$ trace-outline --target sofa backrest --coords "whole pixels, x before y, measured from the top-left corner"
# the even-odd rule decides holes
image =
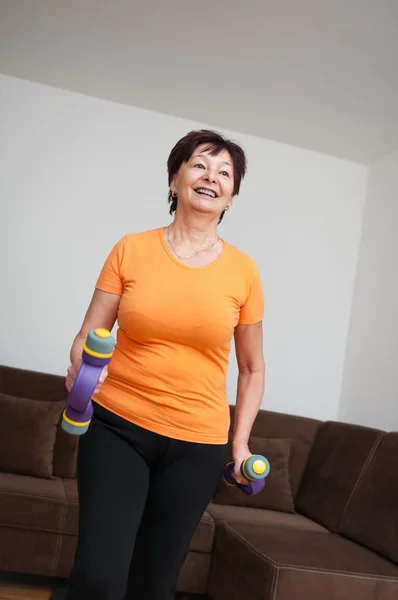
[[[295,497],[300,484],[314,438],[321,421],[314,419],[264,410],[260,410],[253,425],[252,432],[252,436],[291,439],[292,441],[289,464],[290,477],[293,497]],[[235,411],[235,405],[230,405],[231,417],[231,431],[233,427]]]
[[[67,393],[65,386],[65,378],[58,375],[51,374],[2,365],[0,365],[0,391],[14,396],[36,400],[66,401]]]
[[[320,426],[311,451],[301,485],[296,500],[296,510],[302,514],[316,521],[333,532],[337,531],[343,514],[353,492],[359,483],[383,436],[383,432],[375,429],[343,423],[327,421]]]
[[[380,442],[374,455],[353,494],[344,513],[343,518],[338,530],[339,533],[375,551],[398,564],[398,432],[385,434]]]
[[[17,397],[40,401],[48,401],[66,405],[67,395],[67,391],[65,387],[65,377],[57,375],[40,372],[24,369],[0,365],[0,392]],[[59,422],[53,453],[53,458],[52,472],[55,477],[75,477],[76,469],[77,440],[76,436],[72,436],[65,433],[60,427]]]

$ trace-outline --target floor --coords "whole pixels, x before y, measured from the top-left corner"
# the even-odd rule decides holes
[[[46,578],[42,578],[0,573],[0,600],[50,600],[53,590],[54,585],[58,586],[63,584],[64,580],[50,580]]]
[[[0,583],[0,600],[50,600],[52,589],[48,587],[27,585],[21,585],[9,583]]]
[[[54,589],[45,583],[35,582],[22,583],[18,581],[5,581],[0,579],[0,600],[50,600],[50,599]],[[207,600],[208,596],[191,596],[192,600]],[[177,596],[181,600],[189,599],[189,596],[182,594]]]

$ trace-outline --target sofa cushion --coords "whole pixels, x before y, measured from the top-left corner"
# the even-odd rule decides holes
[[[19,529],[0,525],[0,568],[3,579],[4,573],[21,574],[19,581],[24,580],[27,574],[42,577],[53,577],[56,573],[56,565],[59,551],[60,537],[56,534],[43,531],[32,531],[25,529]],[[1,585],[0,600],[11,599],[18,600],[50,597],[43,591],[35,591],[31,585],[24,590],[19,584],[17,588],[13,587],[5,591]]]
[[[215,522],[212,516],[206,510],[201,518],[200,522],[191,540],[189,548],[192,551],[204,553],[210,553],[212,552],[215,534]]]
[[[199,552],[189,551],[180,570],[177,582],[176,591],[183,592],[183,594],[176,596],[182,600],[187,600],[190,598],[190,594],[201,594],[196,600],[206,599],[207,597],[202,596],[206,591],[211,563],[212,556],[208,553],[206,554]]]
[[[374,429],[337,422],[326,422],[320,426],[309,457],[306,470],[296,500],[296,510],[308,517],[317,521],[332,531],[336,532],[345,508],[356,485],[363,475],[369,462],[384,432]]]
[[[68,393],[65,386],[65,377],[58,375],[24,369],[12,367],[4,365],[0,365],[0,392],[16,397],[29,398],[33,400],[48,401],[59,403],[64,407],[66,404]],[[75,477],[76,471],[77,436],[68,435],[59,428],[57,434],[54,451],[53,464],[53,475],[57,477]]]
[[[356,599],[367,600],[395,598],[398,594],[398,567],[374,553],[336,534],[271,528],[266,531],[253,524],[238,524],[230,525],[222,522],[218,527],[208,591],[214,600],[225,598],[232,600],[244,600],[248,598],[268,600],[281,600],[298,597],[310,600],[351,600]]]
[[[78,496],[77,483],[75,479],[63,479],[62,484],[64,493],[63,496],[66,500],[64,517],[63,522],[63,531],[66,535],[77,536],[78,532]],[[209,553],[212,551],[215,532],[215,522],[209,511],[205,511],[195,532],[191,540],[190,546],[190,550],[196,552]]]
[[[77,536],[78,532],[78,519],[79,515],[78,500],[78,492],[76,479],[64,478],[62,481],[66,503],[63,530],[65,534]]]
[[[291,440],[263,438],[251,436],[249,446],[252,453],[264,455],[268,460],[270,464],[270,472],[265,481],[265,488],[258,494],[253,496],[249,496],[243,493],[237,487],[226,484],[223,480],[221,481],[214,499],[214,503],[241,506],[246,506],[276,510],[283,512],[294,512],[294,504],[291,487],[289,469],[289,460],[291,444]],[[232,461],[232,445],[230,439],[227,452],[227,462]]]
[[[63,483],[61,479],[44,479],[8,473],[0,473],[0,524],[9,527],[57,533],[62,533],[66,507]]]
[[[79,436],[71,435],[67,433],[59,426],[57,433],[54,450],[53,461],[53,475],[57,477],[68,478],[75,478],[76,476],[77,453]]]
[[[225,521],[233,526],[236,523],[251,523],[265,529],[277,527],[307,531],[316,531],[327,532],[327,529],[315,522],[299,514],[290,514],[272,510],[235,506],[221,505],[210,503],[207,509],[210,514],[214,519],[216,524]]]
[[[338,532],[372,549],[398,564],[398,479],[397,475],[398,465],[398,433],[387,433],[381,441],[366,472],[357,487],[349,503]]]
[[[40,400],[14,396],[0,392],[0,471],[27,475],[44,478],[51,478],[53,474],[53,456],[57,431],[64,405],[60,402]]]
[[[68,535],[77,536],[78,532],[78,499],[77,482],[73,479],[64,479],[62,483],[66,500],[65,513],[64,517],[63,532]],[[207,511],[205,511],[193,536],[190,543],[190,551],[202,553],[211,553],[213,546],[215,531],[215,523],[211,514]]]
[[[177,591],[184,592],[184,599],[186,594],[204,594],[206,591],[211,561],[211,554],[189,550],[180,571],[177,584]],[[70,575],[73,564],[77,544],[77,540],[75,536],[62,536],[60,541],[58,557],[54,568],[53,576],[67,579]],[[1,527],[0,529],[0,541],[1,539]]]
[[[307,461],[309,452],[317,430],[321,422],[315,419],[270,411],[260,410],[253,425],[251,433],[253,437],[268,438],[288,439],[292,440],[290,456],[289,457],[289,471],[293,495],[295,498]],[[234,422],[235,406],[230,404],[231,424],[230,432],[232,432]]]

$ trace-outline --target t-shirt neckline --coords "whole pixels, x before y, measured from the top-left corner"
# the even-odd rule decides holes
[[[166,253],[171,260],[180,267],[192,271],[202,271],[214,267],[219,261],[223,255],[226,249],[227,244],[223,238],[220,235],[219,238],[223,243],[223,247],[220,253],[214,260],[207,264],[202,266],[197,266],[197,267],[184,264],[172,253],[167,244],[165,236],[165,232],[168,226],[163,226],[158,230],[161,243]]]

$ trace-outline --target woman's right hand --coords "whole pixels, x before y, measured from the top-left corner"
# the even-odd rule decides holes
[[[65,383],[67,391],[70,392],[72,388],[74,382],[76,378],[78,372],[82,363],[82,359],[81,358],[76,360],[68,367],[67,372],[66,381]]]
[[[66,383],[66,387],[69,393],[72,388],[78,372],[82,363],[82,359],[78,359],[71,364],[67,370]],[[96,394],[99,390],[102,384],[105,380],[108,375],[108,364],[102,370],[96,387],[93,394]]]

